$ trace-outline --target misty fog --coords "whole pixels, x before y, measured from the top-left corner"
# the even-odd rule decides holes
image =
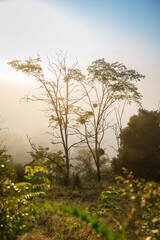
[[[4,144],[11,155],[12,155],[15,162],[19,162],[25,164],[31,160],[30,156],[27,152],[31,151],[31,147],[28,141],[27,136],[31,139],[32,142],[39,146],[49,147],[53,150],[61,149],[61,146],[56,146],[51,144],[52,139],[53,140],[51,135],[47,134],[48,131],[52,132],[52,129],[48,128],[49,122],[44,110],[48,107],[42,102],[34,102],[30,101],[26,102],[23,98],[28,94],[33,95],[40,95],[40,91],[39,86],[34,78],[24,75],[26,74],[17,73],[17,76],[21,78],[21,81],[17,82],[12,79],[9,79],[8,82],[4,81],[2,82],[0,90],[1,101],[0,102],[1,115],[0,128],[2,129],[0,132],[0,138],[3,146]],[[116,155],[116,153],[113,149],[112,146],[116,147],[116,140],[114,134],[111,129],[106,131],[106,137],[104,140],[103,146],[110,158]],[[123,118],[123,126],[126,126],[130,116],[137,111],[137,106],[133,104],[126,106]],[[113,123],[115,122],[115,117],[114,112],[110,117],[109,121]],[[70,153],[74,156],[76,149]],[[74,138],[70,140],[74,142]]]
[[[104,58],[109,62],[113,62],[118,61],[124,63],[128,68],[133,69],[147,76],[142,82],[137,84],[139,91],[143,95],[142,102],[142,106],[147,109],[154,109],[159,97],[159,34],[159,25],[157,20],[159,16],[154,6],[155,13],[153,17],[148,17],[147,11],[144,11],[144,19],[141,18],[141,9],[148,8],[141,5],[137,8],[135,3],[135,10],[140,12],[135,16],[131,14],[128,19],[126,14],[121,14],[121,18],[119,18],[119,12],[124,13],[134,12],[129,8],[127,11],[119,2],[118,8],[113,11],[112,4],[107,1],[102,4],[97,4],[95,11],[91,7],[87,11],[84,3],[81,7],[76,8],[76,3],[69,4],[68,1],[55,1],[17,0],[9,1],[5,1],[0,1],[1,34],[0,43],[0,113],[1,119],[0,126],[3,130],[0,133],[0,139],[2,139],[8,150],[17,162],[25,162],[29,160],[29,156],[26,152],[31,150],[26,136],[28,135],[36,145],[51,146],[51,148],[56,147],[51,144],[51,136],[47,135],[48,127],[48,120],[42,110],[46,108],[43,103],[19,101],[27,94],[39,94],[38,85],[34,79],[12,69],[7,63],[15,59],[26,59],[30,56],[34,56],[39,53],[45,60],[47,54],[54,55],[55,51],[61,49],[68,51],[69,58],[78,58],[80,69],[85,72],[89,64],[93,61],[100,58]],[[116,145],[114,135],[111,131],[106,132],[107,138],[104,142],[104,147],[111,158],[116,154],[112,148],[107,145]],[[137,106],[132,105],[126,107],[123,120],[123,126],[126,126],[130,116],[137,113]],[[114,115],[110,120],[114,121]],[[75,5],[72,9],[72,4]]]

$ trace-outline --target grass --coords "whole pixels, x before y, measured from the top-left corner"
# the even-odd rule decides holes
[[[127,214],[129,211],[129,203],[126,198],[119,198],[117,193],[115,189],[118,189],[116,183],[103,183],[99,184],[95,183],[89,184],[84,184],[82,189],[73,190],[72,187],[54,185],[50,191],[49,191],[44,199],[39,200],[38,198],[33,200],[36,204],[40,206],[46,201],[50,203],[68,205],[73,206],[75,205],[89,212],[94,216],[101,220],[102,224],[106,224],[117,231],[120,231],[122,222],[127,222],[129,215]],[[59,211],[58,212],[54,212],[48,209],[42,207],[37,215],[36,219],[35,228],[30,232],[20,237],[18,240],[32,240],[36,239],[41,240],[55,240],[59,239],[72,240],[95,240],[102,239],[91,227],[90,225],[80,221],[79,219],[71,215],[66,214]],[[132,221],[130,221],[127,227],[126,240],[146,240],[145,232],[140,234],[138,229]]]
[[[46,209],[42,208],[39,212],[37,216],[37,222],[35,228],[29,233],[19,238],[19,240],[28,240],[37,239],[42,240],[47,239],[45,240],[62,239],[89,239],[87,240],[94,239],[101,239],[97,236],[93,232],[90,226],[82,222],[76,218],[66,214],[60,212],[56,213]],[[40,204],[44,201],[54,202],[56,204],[74,205],[79,206],[84,209],[88,211],[88,205],[93,202],[96,203],[98,199],[97,200],[97,196],[101,193],[102,189],[98,188],[97,190],[93,190],[87,186],[86,188],[79,190],[74,190],[73,192],[71,187],[54,186],[52,190],[48,193],[45,199],[39,201],[39,199],[34,199],[35,204]]]

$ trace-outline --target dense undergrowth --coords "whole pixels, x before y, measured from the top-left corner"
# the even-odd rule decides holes
[[[33,228],[35,221],[35,216],[38,209],[36,205],[31,202],[31,199],[35,197],[41,197],[45,195],[45,191],[49,189],[50,187],[48,179],[43,175],[49,172],[43,167],[26,167],[25,171],[26,175],[26,182],[14,184],[11,180],[13,174],[14,174],[13,170],[9,164],[12,159],[10,155],[6,154],[5,149],[1,149],[0,152],[0,240],[15,240],[19,236]],[[41,173],[42,175],[37,175],[37,173]]]
[[[23,240],[32,240],[37,239],[42,240],[71,239],[89,239],[87,240],[96,239],[121,239],[132,240],[136,239],[152,240],[156,240],[160,238],[160,184],[153,182],[146,182],[142,180],[136,180],[131,173],[124,169],[124,175],[116,178],[116,182],[109,183],[103,182],[101,184],[95,183],[85,183],[75,186],[64,186],[52,185],[50,189],[49,182],[46,177],[47,171],[42,167],[26,167],[26,182],[14,184],[11,180],[12,170],[9,164],[11,156],[7,155],[5,150],[1,150],[0,155],[0,239],[5,240],[12,240],[16,239]]]

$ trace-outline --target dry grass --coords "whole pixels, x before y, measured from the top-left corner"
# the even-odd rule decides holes
[[[50,212],[50,211],[45,209],[41,209],[37,215],[37,222],[34,229],[30,232],[19,238],[19,240],[32,240],[36,239],[41,240],[52,240],[61,239],[76,240],[83,239],[90,240],[94,240],[102,239],[98,236],[97,236],[90,226],[67,214]],[[87,210],[90,204],[91,203],[98,204],[98,197],[102,191],[106,189],[107,184],[86,184],[82,189],[72,190],[72,187],[56,186],[56,185],[47,193],[46,198],[42,200],[34,199],[34,203],[38,204],[38,205],[45,201],[53,202],[59,204],[71,205],[71,206],[75,205]]]
[[[91,228],[90,226],[67,214],[59,212],[57,213],[41,208],[38,213],[36,217],[37,222],[34,227],[32,231],[19,238],[18,240],[56,240],[60,239],[69,240],[96,240],[101,239]],[[34,203],[38,205],[45,201],[52,202],[59,204],[71,205],[71,206],[75,205],[79,207],[90,211],[91,206],[98,206],[99,202],[99,197],[102,191],[106,190],[108,186],[115,185],[114,183],[111,184],[103,183],[101,184],[85,184],[82,189],[72,190],[72,187],[57,186],[53,186],[52,190],[49,191],[44,199],[40,200],[38,199],[34,199]],[[120,222],[124,222],[126,213],[125,210],[126,206],[122,201],[121,203],[122,210],[121,214],[115,214],[112,212],[108,212],[104,214],[98,213],[94,216],[96,216],[104,223],[105,223],[117,231],[120,227]],[[137,236],[135,236],[134,231],[130,228],[127,235],[128,235],[127,240],[137,240]],[[103,213],[103,208],[101,212]]]

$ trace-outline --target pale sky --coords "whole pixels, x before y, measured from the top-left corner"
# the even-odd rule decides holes
[[[59,49],[66,51],[71,59],[78,58],[79,62],[78,68],[85,70],[92,61],[100,58],[104,58],[109,62],[118,61],[146,76],[146,77],[139,85],[139,90],[143,96],[142,104],[147,110],[155,109],[155,105],[160,98],[159,90],[160,90],[160,0],[0,0],[0,114],[4,120],[2,125],[8,127],[12,133],[24,138],[26,134],[35,136],[40,132],[44,132],[48,124],[43,114],[39,110],[40,106],[33,103],[27,103],[19,104],[19,99],[29,92],[35,91],[36,85],[34,80],[12,69],[7,63],[15,59],[23,59],[40,54],[44,60],[47,53],[50,57]],[[127,121],[135,111],[135,106],[127,116]]]

